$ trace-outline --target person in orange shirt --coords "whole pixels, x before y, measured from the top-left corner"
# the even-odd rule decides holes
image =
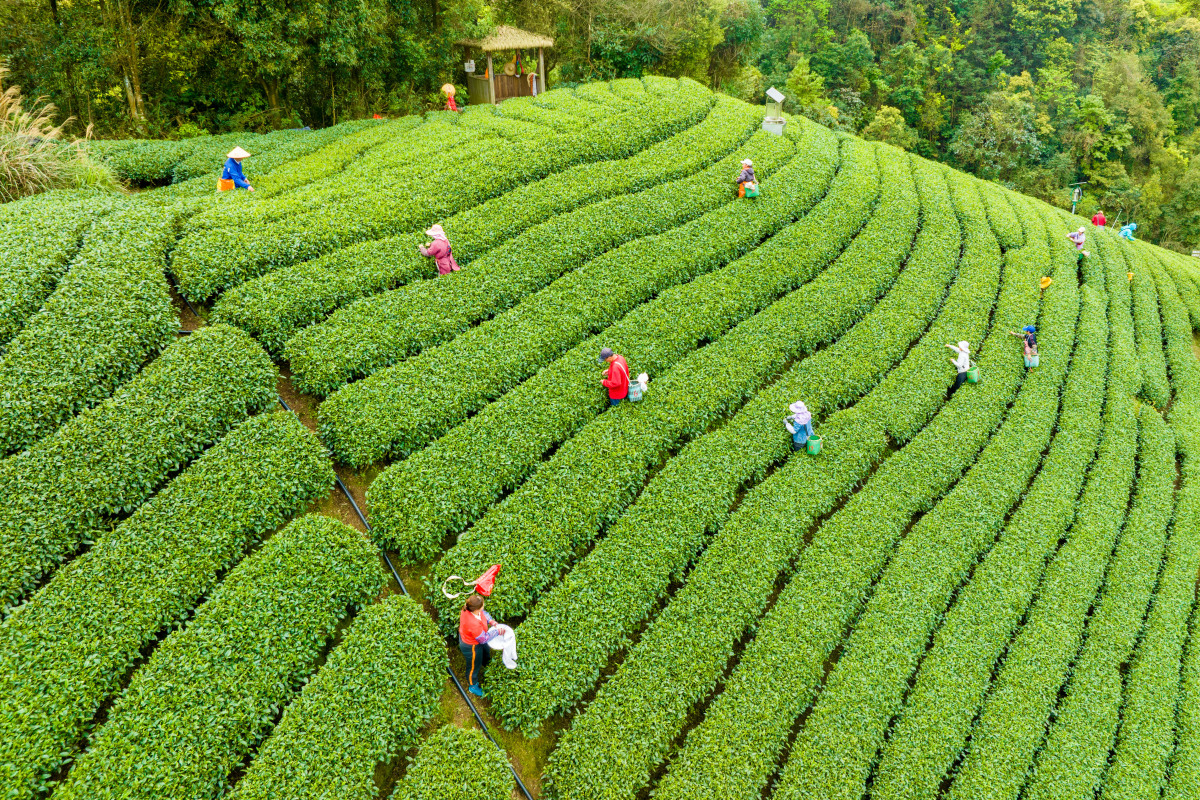
[[[480,697],[484,697],[481,685],[482,674],[490,660],[491,650],[488,643],[502,632],[496,622],[484,609],[484,600],[479,594],[470,594],[460,614],[459,637],[459,647],[466,665],[470,693]]]

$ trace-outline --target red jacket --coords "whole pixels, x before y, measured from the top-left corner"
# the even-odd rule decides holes
[[[454,95],[447,95],[447,110],[457,112],[458,110],[456,105]]]
[[[1106,224],[1106,217],[1101,213],[1099,212],[1092,217],[1091,221],[1094,226],[1100,227],[1104,227]]]
[[[464,607],[460,614],[459,636],[462,641],[470,645],[484,644],[494,637],[495,633],[489,634],[496,624],[493,618],[484,610],[481,615],[483,620],[477,619],[473,613]]]
[[[602,384],[608,388],[609,399],[624,399],[628,396],[629,378],[628,368],[624,356],[614,355],[613,360],[605,374]]]
[[[420,247],[420,251],[422,255],[435,258],[439,275],[443,275],[460,269],[453,257],[450,245],[445,239],[434,239],[428,248]]]

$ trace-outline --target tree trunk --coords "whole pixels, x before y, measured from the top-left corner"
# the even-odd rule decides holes
[[[127,63],[127,75],[130,80],[135,117],[140,120],[145,120],[143,99],[140,82],[140,60],[138,36],[133,23],[129,0],[120,0],[119,7],[126,37]]]
[[[270,114],[273,127],[278,128],[281,123],[281,109],[279,99],[279,77],[273,77],[271,78],[262,80],[263,87],[270,107]]]

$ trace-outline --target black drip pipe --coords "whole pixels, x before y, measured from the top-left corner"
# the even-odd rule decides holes
[[[194,317],[199,320],[201,318],[195,308],[182,292],[178,281],[173,272],[168,270],[166,274],[174,285],[175,290],[183,300]]]
[[[454,671],[447,664],[446,669],[462,699],[466,702],[478,725],[487,738],[505,755],[505,761],[526,800],[533,800],[530,793],[508,758],[505,750],[495,739],[473,703],[469,694],[463,687]],[[369,533],[372,529],[365,516],[352,495],[339,476],[335,476],[336,485],[350,503],[356,514]],[[381,548],[380,552],[402,593],[406,596],[411,596],[386,550]],[[281,396],[277,396],[278,401],[285,410],[295,413]]]

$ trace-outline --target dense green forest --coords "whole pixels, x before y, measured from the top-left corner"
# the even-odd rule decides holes
[[[1070,205],[1070,184],[1085,181],[1081,213],[1103,207],[1110,220],[1136,220],[1140,236],[1180,250],[1200,245],[1200,4],[1135,0],[717,0],[503,0],[494,6],[468,0],[10,0],[0,6],[0,55],[27,95],[45,95],[81,130],[90,124],[99,136],[183,136],[231,130],[330,124],[345,118],[420,111],[440,103],[437,87],[449,79],[461,84],[464,51],[453,43],[502,21],[555,36],[557,46],[546,54],[552,84],[648,74],[687,76],[756,103],[771,84],[787,92],[790,109],[835,128],[889,142],[1061,205]]]

